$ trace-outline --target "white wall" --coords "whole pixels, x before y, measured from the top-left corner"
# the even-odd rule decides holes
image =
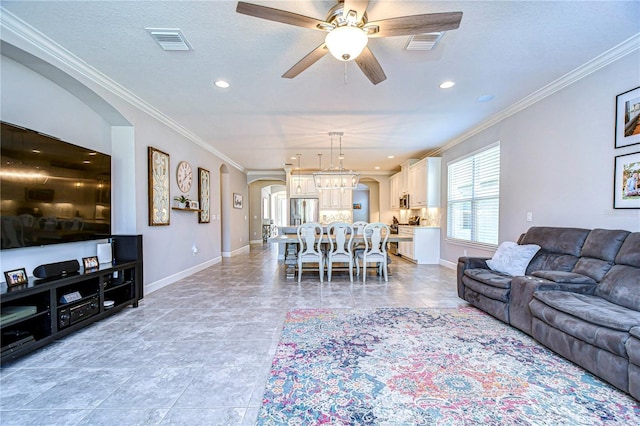
[[[618,229],[640,232],[640,210],[613,210],[613,168],[615,156],[640,151],[640,145],[614,150],[615,96],[640,85],[640,53],[637,51],[603,68],[453,147],[442,154],[442,206],[446,207],[447,194],[446,163],[497,141],[501,143],[500,216],[499,241],[515,240],[531,226],[552,226]],[[445,262],[456,262],[466,249],[469,255],[491,256],[493,252],[450,243],[446,239],[446,214],[443,214],[441,257]],[[533,212],[533,222],[526,222],[526,212]]]
[[[0,85],[2,89],[0,96],[0,120],[52,135],[68,142],[105,153],[111,154],[110,127],[101,117],[69,93],[40,75],[4,56],[0,56]],[[0,272],[24,267],[30,276],[35,267],[42,264],[75,259],[96,255],[96,241],[59,244],[51,246],[4,250],[0,252]],[[55,108],[51,104],[51,100],[55,100]]]
[[[88,105],[59,85],[12,59],[2,55],[0,64],[2,84],[0,119],[53,135],[70,142],[117,156],[123,151],[134,157],[134,161],[122,161],[117,164],[135,168],[113,177],[113,200],[119,200],[118,194],[133,194],[135,198],[131,200],[124,211],[122,204],[112,208],[112,221],[120,229],[142,234],[144,242],[144,276],[146,289],[156,289],[221,260],[221,214],[219,170],[224,161],[126,101],[115,93],[72,70],[65,71],[73,78],[74,86],[83,85],[120,113],[124,119],[114,125],[96,112],[95,105]],[[199,225],[196,214],[172,211],[169,226],[148,227],[147,146],[152,146],[169,154],[171,167],[171,198],[179,194],[175,178],[175,168],[180,160],[188,161],[195,171],[201,166],[211,172],[211,223]],[[88,242],[2,251],[0,255],[0,271],[24,266],[30,275],[35,265],[96,255],[95,242]],[[248,196],[245,173],[229,165],[230,189],[245,196],[245,209],[233,209],[228,221],[232,252],[248,244],[247,204]],[[18,47],[62,69],[68,69],[29,44],[16,39],[10,41]],[[197,182],[188,194],[197,200]],[[199,252],[194,256],[191,249],[195,244]],[[131,127],[123,126],[123,121],[130,123]],[[114,164],[113,173],[119,173]]]

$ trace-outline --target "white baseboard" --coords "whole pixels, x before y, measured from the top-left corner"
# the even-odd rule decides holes
[[[222,256],[223,258],[227,258],[235,256],[241,254],[249,253],[250,251],[250,245],[246,245],[242,247],[231,252],[222,252]]]
[[[222,261],[222,257],[217,257],[215,258],[203,263],[179,272],[144,286],[144,294],[149,294],[160,289],[176,282],[181,279],[214,265]]]
[[[439,265],[455,270],[457,269],[457,263],[452,262],[444,260],[445,259],[440,259]]]

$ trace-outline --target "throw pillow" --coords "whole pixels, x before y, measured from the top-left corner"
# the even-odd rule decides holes
[[[517,243],[506,241],[500,245],[492,258],[486,261],[487,265],[493,270],[514,276],[523,276],[529,263],[540,248],[540,246],[535,244],[519,245]]]

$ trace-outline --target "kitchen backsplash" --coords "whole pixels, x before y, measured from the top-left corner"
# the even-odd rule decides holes
[[[328,224],[334,222],[342,222],[351,223],[353,219],[352,218],[352,212],[347,210],[343,210],[339,211],[321,211],[320,214],[321,224]]]
[[[439,227],[441,224],[441,212],[439,208],[419,208],[421,209],[400,210],[398,218],[400,224],[405,224],[409,223],[409,218],[413,216],[420,216],[420,226],[430,226]]]

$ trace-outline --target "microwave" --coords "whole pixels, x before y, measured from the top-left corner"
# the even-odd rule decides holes
[[[409,199],[409,194],[404,194],[406,195],[401,196],[399,202],[399,208],[402,209],[408,209],[410,208]]]

